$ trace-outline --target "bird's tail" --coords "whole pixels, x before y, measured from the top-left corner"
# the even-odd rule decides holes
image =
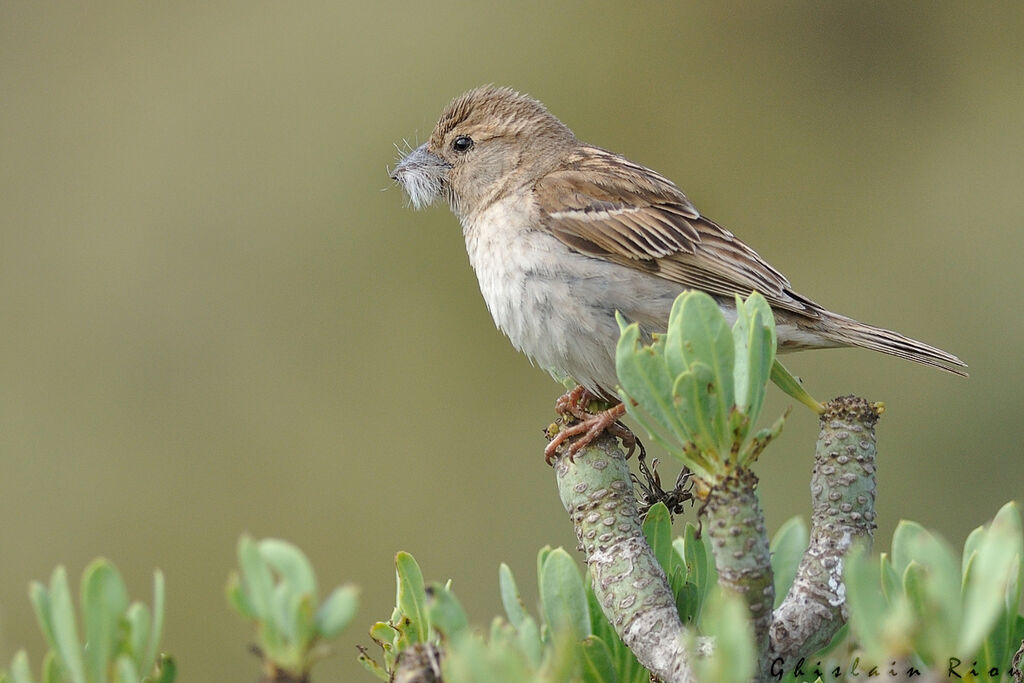
[[[967,377],[966,363],[956,356],[943,350],[886,329],[869,325],[834,313],[828,316],[832,329],[826,335],[841,345],[854,346],[874,350],[934,367],[959,376]]]

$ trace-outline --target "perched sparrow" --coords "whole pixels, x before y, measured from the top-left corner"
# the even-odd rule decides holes
[[[730,232],[700,214],[680,189],[667,178],[619,155],[581,141],[539,102],[507,88],[484,86],[456,98],[444,109],[427,143],[408,153],[391,172],[417,209],[444,197],[461,223],[469,257],[491,316],[516,347],[558,378],[570,377],[595,396],[616,401],[615,347],[620,332],[614,316],[617,310],[648,333],[665,331],[672,302],[685,289],[703,290],[716,298],[729,321],[735,319],[734,298],[755,290],[763,294],[774,311],[780,350],[857,346],[876,350],[964,375],[965,364],[956,356],[913,339],[830,312],[794,291],[786,278]],[[594,422],[576,433],[593,431]]]

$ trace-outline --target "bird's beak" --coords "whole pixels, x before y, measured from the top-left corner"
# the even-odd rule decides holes
[[[391,178],[401,186],[407,195],[411,204],[418,209],[426,206],[444,195],[448,172],[451,168],[450,164],[427,149],[427,143],[406,154],[391,172]]]

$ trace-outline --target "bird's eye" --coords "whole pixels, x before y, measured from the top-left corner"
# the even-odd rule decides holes
[[[452,149],[458,152],[464,152],[469,150],[474,144],[472,139],[467,136],[458,136],[452,143]]]

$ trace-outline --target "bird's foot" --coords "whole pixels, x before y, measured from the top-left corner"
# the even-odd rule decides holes
[[[545,449],[545,461],[551,465],[560,447],[569,439],[575,439],[568,447],[568,454],[571,460],[581,450],[591,443],[597,436],[606,431],[622,440],[623,444],[628,450],[627,458],[632,454],[636,445],[636,439],[630,430],[620,423],[619,419],[625,414],[625,407],[622,402],[595,413],[590,411],[590,404],[600,398],[581,386],[577,387],[559,398],[556,402],[556,410],[560,416],[560,426]]]
[[[575,388],[562,395],[556,400],[555,407],[556,413],[561,417],[571,416],[579,420],[585,420],[587,416],[592,415],[589,409],[592,402],[599,399],[595,394],[581,385],[577,385]]]

